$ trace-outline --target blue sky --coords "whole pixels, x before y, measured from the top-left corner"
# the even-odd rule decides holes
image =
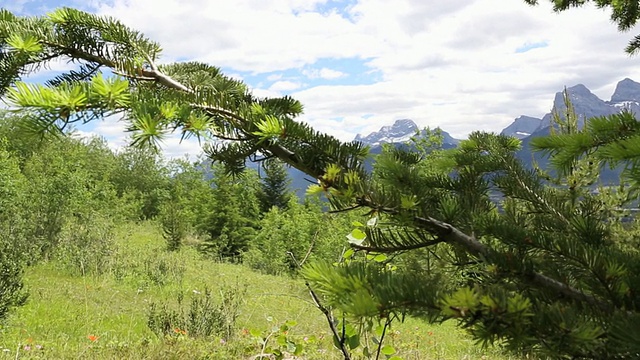
[[[0,5],[20,15],[42,14],[58,6],[78,7],[86,11],[113,16],[163,45],[163,61],[199,60],[221,67],[226,74],[242,79],[260,96],[290,95],[304,102],[305,114],[300,118],[316,128],[345,140],[351,140],[358,133],[368,133],[401,118],[411,118],[420,126],[441,127],[460,139],[475,129],[499,131],[522,114],[539,117],[550,110],[554,94],[564,87],[582,83],[603,99],[609,99],[617,82],[627,77],[640,81],[640,58],[627,56],[623,49],[636,32],[619,34],[606,12],[590,6],[555,15],[547,3],[532,8],[520,0],[394,0],[238,0],[232,1],[210,0],[0,0]],[[104,135],[117,147],[125,143],[122,122],[109,119],[82,131]],[[170,156],[200,151],[196,143],[178,144],[174,138],[165,145]]]

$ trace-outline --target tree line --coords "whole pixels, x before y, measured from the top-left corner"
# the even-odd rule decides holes
[[[283,165],[274,161],[262,169],[262,176],[255,170],[237,177],[226,175],[221,166],[207,161],[165,160],[157,153],[148,149],[129,147],[113,151],[102,137],[80,138],[71,131],[63,137],[53,139],[31,138],[20,136],[22,117],[4,111],[0,116],[0,240],[2,247],[0,259],[0,319],[6,318],[10,309],[23,303],[29,297],[23,286],[22,277],[26,266],[53,259],[63,262],[80,275],[107,272],[107,259],[113,248],[114,227],[125,222],[152,221],[163,228],[168,251],[176,251],[187,242],[199,248],[203,254],[217,260],[243,262],[254,269],[271,274],[292,274],[299,270],[297,262],[309,258],[338,258],[344,246],[340,247],[344,233],[349,231],[348,223],[322,211],[322,203],[311,201],[301,202],[288,187],[288,178]],[[323,230],[327,225],[340,230],[328,232]]]

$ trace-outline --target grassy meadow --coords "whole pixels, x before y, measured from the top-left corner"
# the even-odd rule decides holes
[[[43,262],[27,269],[26,284],[30,294],[27,304],[15,310],[0,330],[0,359],[259,359],[261,353],[280,348],[284,359],[342,359],[340,352],[335,348],[325,318],[313,303],[302,281],[294,278],[263,275],[241,265],[221,263],[204,258],[191,246],[187,245],[177,252],[168,252],[158,227],[152,223],[126,225],[117,230],[116,242],[110,250],[102,270],[84,268],[83,262],[73,264],[59,260]],[[413,319],[407,319],[404,323],[395,325],[386,333],[385,342],[398,350],[393,356],[402,359],[511,359],[496,349],[482,350],[452,324],[432,325]],[[190,312],[207,311],[224,302],[225,298],[230,307],[222,310],[238,315],[222,314],[222,323],[231,335],[196,336],[196,331],[202,331],[203,319],[189,319]],[[165,322],[166,332],[158,334],[150,329],[149,320],[153,313],[154,307],[156,324]],[[184,326],[176,326],[169,314],[173,308],[175,315],[178,308],[184,309]],[[209,290],[214,305],[201,301]],[[297,356],[291,355],[295,346],[299,349]],[[380,359],[393,357],[381,354]]]

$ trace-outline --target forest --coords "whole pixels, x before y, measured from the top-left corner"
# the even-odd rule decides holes
[[[196,62],[161,63],[162,46],[115,19],[63,7],[43,16],[18,16],[0,9],[0,85],[9,110],[3,113],[0,128],[0,311],[2,352],[9,358],[139,358],[364,359],[493,358],[625,359],[640,357],[640,264],[638,224],[630,209],[639,197],[640,123],[630,111],[589,119],[581,126],[565,92],[566,111],[555,114],[551,134],[531,140],[531,148],[549,158],[549,168],[525,167],[515,155],[522,143],[511,137],[476,130],[453,149],[442,149],[438,131],[414,139],[405,147],[386,146],[375,158],[372,172],[365,168],[370,150],[359,141],[343,142],[296,120],[304,105],[290,97],[257,98],[243,82],[225,75],[214,65]],[[131,146],[114,152],[101,138],[78,138],[75,127],[109,117],[118,115],[127,123]],[[204,156],[198,161],[165,161],[157,153],[164,137],[173,134],[202,141]],[[622,31],[633,26],[640,13],[638,1],[597,1],[598,6],[608,8]],[[71,60],[78,68],[34,84],[26,79],[55,59]],[[293,196],[284,173],[289,166],[309,175],[310,183],[304,200]],[[617,186],[598,184],[598,174],[605,166],[623,169]],[[557,11],[583,5],[583,1],[555,2]],[[627,52],[635,53],[640,43],[637,37],[630,42]],[[247,166],[247,160],[260,164],[258,172]]]

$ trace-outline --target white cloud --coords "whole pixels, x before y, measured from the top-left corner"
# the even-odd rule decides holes
[[[161,144],[163,153],[165,157],[171,159],[182,158],[186,156],[189,160],[194,161],[202,152],[202,146],[195,138],[183,139],[182,141],[179,134],[173,134],[165,139]]]
[[[343,4],[326,0],[244,0],[232,1],[210,0],[97,0],[97,12],[114,16],[162,44],[166,61],[189,59],[204,61],[236,73],[264,74],[273,85],[268,88],[256,83],[255,95],[276,96],[286,92],[301,100],[306,108],[303,119],[316,127],[347,140],[359,132],[367,133],[402,117],[412,118],[421,126],[441,126],[459,138],[476,129],[499,131],[520,115],[541,116],[551,108],[554,92],[581,82],[603,99],[610,96],[617,81],[627,77],[640,81],[637,64],[640,59],[627,57],[623,49],[635,33],[619,33],[609,18],[609,12],[590,6],[554,14],[548,0],[535,7],[527,6],[523,0],[459,0],[437,1],[409,0],[359,0],[342,12],[315,13],[316,5]],[[343,74],[322,62],[327,59],[339,64],[340,59],[362,59],[377,78],[369,78],[368,85],[345,85],[368,74],[355,74],[339,66]],[[334,84],[301,89],[296,75],[332,79]],[[526,44],[544,43],[548,46],[520,53],[515,52]]]
[[[13,0],[9,2],[3,1],[0,2],[2,8],[4,8],[8,10],[9,11],[16,13],[22,13],[24,9],[26,4],[29,3],[29,0]]]
[[[331,80],[341,78],[347,76],[348,74],[337,70],[326,68],[319,69],[306,69],[302,71],[303,75],[310,79],[316,79],[320,78],[322,79]]]
[[[303,85],[299,83],[286,80],[281,80],[283,81],[278,81],[272,84],[269,88],[270,91],[276,93],[283,92],[287,92],[298,89]]]
[[[131,133],[125,131],[127,126],[125,121],[121,120],[119,116],[110,116],[103,120],[94,122],[94,128],[88,131],[84,130],[76,130],[74,134],[78,137],[88,138],[97,136],[104,138],[111,149],[118,151],[130,145],[132,141],[130,137]],[[191,160],[195,160],[202,152],[202,147],[195,138],[190,138],[182,140],[179,133],[174,133],[167,136],[159,143],[164,157],[168,159],[188,157]]]
[[[124,121],[122,121],[120,116],[110,116],[98,121],[92,122],[93,128],[90,130],[83,128],[76,130],[76,136],[85,138],[97,136],[105,138],[110,148],[114,150],[127,146],[130,142],[128,139],[129,133],[126,132],[126,125]]]

